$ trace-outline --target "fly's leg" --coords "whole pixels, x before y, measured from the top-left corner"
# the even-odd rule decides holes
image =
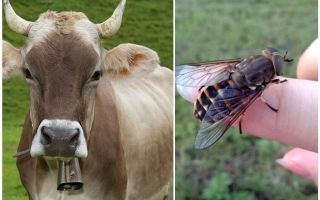
[[[269,108],[275,112],[278,112],[278,109],[274,108],[266,102],[266,100],[261,96],[260,98],[262,102],[266,104]]]
[[[239,124],[239,133],[242,134],[243,133],[242,130],[242,119],[244,115],[243,113],[240,117]]]
[[[283,83],[289,81],[286,79],[281,80],[279,79],[274,79],[270,81],[273,83],[278,84]],[[269,105],[263,97],[260,97],[263,103],[265,103],[269,108],[275,112],[279,111],[278,110],[278,109],[273,108],[270,104]]]
[[[198,89],[198,92],[200,92],[202,88],[206,87],[204,85],[202,86]]]
[[[283,83],[288,81],[288,79],[284,79],[282,80],[278,79],[274,79],[277,80],[276,84]]]
[[[288,51],[286,51],[284,56],[283,57],[285,62],[292,62],[294,60],[292,59],[288,59],[287,57]]]
[[[267,103],[265,99],[261,96],[260,98],[264,104],[265,103],[272,111],[276,112],[279,110],[273,107],[269,104]],[[279,84],[282,83],[289,81],[286,79],[281,80],[279,79],[275,79],[271,80],[271,83]],[[266,86],[267,84],[265,81],[264,85]]]
[[[286,79],[281,80],[279,79],[275,79],[271,80],[271,83],[280,84],[278,83],[283,83],[289,81]]]

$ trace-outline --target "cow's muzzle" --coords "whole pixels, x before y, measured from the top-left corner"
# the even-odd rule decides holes
[[[44,148],[46,156],[72,157],[75,153],[79,140],[79,136],[80,132],[78,128],[62,127],[54,127],[43,126],[40,132],[41,134],[41,139],[40,141]]]
[[[77,121],[63,120],[48,120],[46,119],[41,122],[33,139],[30,153],[32,157],[39,156],[62,157],[77,157],[82,158],[87,156],[87,147],[82,127],[80,125]]]

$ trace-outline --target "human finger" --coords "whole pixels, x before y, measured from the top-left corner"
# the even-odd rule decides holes
[[[284,83],[271,85],[262,95],[266,102],[273,107],[278,108],[277,112],[271,110],[260,98],[252,104],[244,114],[242,126],[245,131],[253,135],[260,137],[278,141],[295,147],[299,147],[310,151],[317,152],[318,148],[317,141],[318,141],[317,128],[318,95],[317,82],[313,81],[294,79],[288,79],[288,81]]]
[[[283,158],[277,160],[278,163],[285,168],[295,173],[300,176],[304,177],[304,178],[313,180],[315,184],[318,184],[318,154],[316,153],[297,148],[296,148],[284,154]]]
[[[316,39],[305,51],[300,58],[298,63],[297,70],[297,77],[300,79],[314,80],[318,80],[318,60],[320,49],[320,43],[319,39]]]

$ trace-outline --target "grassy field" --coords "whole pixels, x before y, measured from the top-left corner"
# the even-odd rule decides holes
[[[176,64],[221,59],[245,57],[254,53],[259,53],[267,46],[289,51],[289,57],[295,59],[285,71],[285,76],[295,77],[296,64],[302,52],[317,36],[317,1],[299,0],[271,0],[267,1],[253,0],[238,1],[234,0],[225,1],[221,0],[176,0]],[[248,200],[294,200],[317,199],[317,189],[312,182],[292,174],[276,164],[275,160],[281,157],[290,147],[275,142],[254,138],[248,135],[239,135],[238,131],[233,129],[227,132],[221,140],[208,150],[202,151],[194,151],[194,140],[198,122],[192,115],[192,105],[176,94],[176,199]]]
[[[121,43],[134,43],[146,46],[153,49],[158,52],[162,65],[172,68],[173,64],[173,42],[172,0],[161,1],[153,0],[128,0],[125,10],[121,30],[115,35],[110,38],[103,40],[103,46],[108,49],[116,46]],[[28,91],[24,80],[20,76],[3,82],[3,199],[18,200],[27,199],[26,193],[20,182],[20,178],[15,164],[15,160],[12,156],[16,151],[20,136],[25,115],[27,111],[29,103]],[[85,13],[91,21],[98,23],[102,22],[111,15],[119,0],[97,0],[93,1],[85,0],[31,0],[27,1],[21,0],[11,0],[12,6],[19,15],[28,20],[36,20],[39,14],[48,10],[62,11],[65,10],[80,11]],[[17,47],[22,46],[25,41],[25,37],[19,35],[8,29],[3,16],[3,38]]]

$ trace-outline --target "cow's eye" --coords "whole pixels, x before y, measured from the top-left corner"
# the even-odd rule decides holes
[[[96,81],[100,79],[102,75],[102,71],[98,71],[94,72],[94,73],[91,77],[91,81]]]
[[[33,79],[31,73],[29,69],[25,68],[24,70],[24,74],[26,79]]]

